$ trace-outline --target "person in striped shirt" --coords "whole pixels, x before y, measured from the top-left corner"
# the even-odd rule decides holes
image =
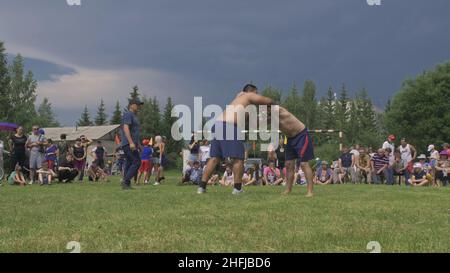
[[[388,174],[387,169],[389,165],[389,158],[385,156],[385,154],[384,149],[380,148],[377,153],[373,157],[371,161],[372,175],[373,182],[376,184],[380,184],[382,181],[382,177],[387,178]]]

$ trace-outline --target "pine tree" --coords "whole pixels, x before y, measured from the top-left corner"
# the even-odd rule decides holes
[[[85,107],[78,122],[77,121],[77,126],[92,126],[93,124],[90,118],[90,114],[88,109],[86,105]]]
[[[121,124],[122,120],[122,112],[121,110],[119,101],[117,101],[115,106],[114,110],[110,123],[112,125]]]
[[[35,107],[37,83],[31,71],[25,73],[24,68],[24,59],[19,53],[14,59],[12,64],[9,68],[10,81],[9,90],[10,107],[7,111],[6,118],[8,121],[16,123],[28,128],[32,126],[33,119],[29,117],[36,117],[36,111]]]
[[[101,101],[97,111],[97,114],[95,119],[95,123],[97,126],[101,126],[106,124],[107,122],[107,116],[105,106],[103,99],[101,99]]]
[[[130,98],[128,99],[132,100],[136,99],[140,99],[139,89],[137,85],[135,87],[134,85],[132,92],[130,92]]]
[[[336,106],[336,116],[338,129],[342,131],[346,132],[349,122],[349,100],[348,95],[345,84],[344,85],[343,83],[338,102]]]
[[[336,103],[334,93],[331,86],[330,86],[327,92],[327,95],[326,102],[323,108],[324,108],[324,118],[323,116],[324,121],[324,125],[325,129],[336,129],[335,114]]]
[[[317,101],[315,96],[316,90],[316,88],[314,82],[310,80],[306,80],[304,86],[302,99],[301,107],[302,105],[301,117],[303,117],[303,120],[306,125],[310,128],[314,128],[315,124],[315,120],[317,109]]]
[[[45,97],[40,105],[38,106],[37,111],[37,115],[36,119],[34,123],[38,124],[42,127],[59,127],[59,123],[56,119],[55,115],[53,112],[51,104],[48,99],[48,98]]]
[[[300,118],[301,114],[301,107],[302,101],[300,96],[299,95],[298,90],[295,83],[294,83],[288,95],[285,99],[283,105],[288,111],[298,118]]]

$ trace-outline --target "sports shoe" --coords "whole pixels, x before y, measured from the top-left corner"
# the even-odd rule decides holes
[[[34,184],[33,183],[33,181],[31,181],[27,184],[30,185]]]
[[[233,195],[239,195],[244,193],[245,192],[241,189],[242,190],[237,190],[235,187],[232,192]]]
[[[156,185],[160,185],[160,183],[159,182],[156,182],[152,185],[158,186]]]
[[[198,187],[197,192],[198,194],[202,194],[206,193],[206,189],[202,188],[203,187]]]

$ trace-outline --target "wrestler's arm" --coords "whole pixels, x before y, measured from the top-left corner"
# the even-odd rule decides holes
[[[274,105],[275,103],[275,101],[270,98],[254,93],[248,93],[247,95],[248,101],[249,99],[250,104],[261,105]]]

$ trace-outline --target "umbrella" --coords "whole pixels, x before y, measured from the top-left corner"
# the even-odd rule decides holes
[[[0,131],[15,131],[19,126],[15,124],[10,123],[0,122]]]

